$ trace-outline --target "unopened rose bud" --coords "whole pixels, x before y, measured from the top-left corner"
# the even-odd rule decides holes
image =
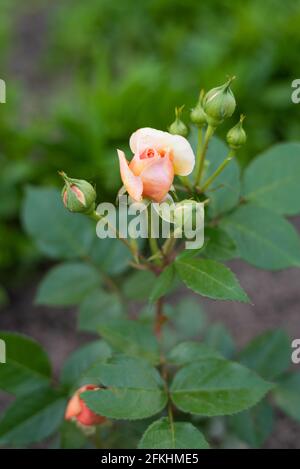
[[[65,420],[74,420],[79,424],[85,426],[92,426],[104,423],[106,420],[106,418],[91,411],[86,405],[84,401],[80,398],[80,394],[85,391],[92,390],[97,390],[102,389],[97,386],[92,384],[87,384],[78,389],[69,401],[65,413]]]
[[[191,122],[198,126],[199,127],[203,127],[207,122],[207,117],[204,111],[202,104],[204,96],[204,90],[201,90],[200,94],[199,99],[196,106],[191,111],[190,116]]]
[[[207,115],[208,119],[208,123],[213,126],[216,126],[222,122],[226,118],[232,116],[236,106],[236,102],[233,94],[230,88],[231,83],[235,77],[232,77],[224,84],[218,87],[211,89],[205,96],[203,102],[203,106],[204,110]]]
[[[180,118],[180,116],[184,107],[185,106],[178,107],[176,107],[175,110],[175,120],[169,127],[169,132],[174,135],[179,135],[185,137],[187,137],[189,133],[189,129],[188,128],[185,124]]]
[[[68,210],[72,212],[85,213],[87,214],[91,212],[95,209],[96,192],[91,184],[84,180],[75,179],[69,178],[65,173],[62,172],[58,173],[62,176],[65,182],[65,185],[62,191],[62,196],[63,202],[65,206]]]
[[[243,128],[243,122],[245,118],[245,116],[241,115],[239,121],[234,127],[229,130],[226,137],[228,145],[233,149],[237,149],[239,148],[246,143],[247,137],[247,136],[244,129]]]

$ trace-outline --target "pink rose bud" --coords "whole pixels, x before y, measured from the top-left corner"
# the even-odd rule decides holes
[[[192,149],[188,141],[183,137],[179,135],[173,135],[169,133],[150,128],[142,128],[133,133],[130,139],[130,147],[134,156],[129,164],[123,151],[118,150],[121,178],[125,188],[134,201],[141,201],[144,196],[156,202],[161,202],[165,197],[169,191],[173,183],[174,175],[186,176],[192,172],[195,162],[195,157]]]
[[[92,384],[88,384],[78,389],[73,396],[69,401],[65,413],[65,420],[74,420],[80,424],[87,426],[91,426],[104,423],[106,420],[106,418],[91,411],[86,405],[84,401],[80,398],[80,394],[88,390],[98,390],[102,388]]]
[[[65,182],[65,185],[62,191],[62,196],[63,202],[65,206],[69,211],[73,212],[84,213],[88,213],[92,212],[95,208],[96,193],[92,185],[85,180],[73,179],[68,177],[64,172],[58,173],[62,176]]]

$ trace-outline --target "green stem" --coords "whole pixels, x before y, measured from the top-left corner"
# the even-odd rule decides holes
[[[169,422],[171,430],[171,436],[173,444],[175,444],[175,434],[174,421],[173,414],[172,403],[170,398],[169,396],[168,410],[168,414]]]
[[[89,218],[90,218],[95,221],[98,222],[100,220],[101,220],[102,217],[94,210],[92,212],[88,213]]]
[[[186,176],[178,176],[179,179],[182,183],[185,188],[190,192],[192,192],[192,186],[190,181],[188,177]]]
[[[198,175],[200,164],[201,153],[202,149],[203,141],[203,126],[202,126],[198,128],[198,139],[197,144],[196,161],[195,174]]]
[[[170,237],[165,241],[162,247],[162,251],[164,255],[165,256],[167,257],[170,253],[174,247],[176,243],[176,240],[174,236],[174,232],[172,232],[171,234],[170,232]]]
[[[152,237],[151,234],[151,204],[147,207],[148,213],[148,236],[149,244],[152,256],[154,256],[154,261],[157,265],[161,265],[161,252],[158,245],[157,240],[157,239]]]
[[[219,175],[225,168],[233,158],[235,155],[234,150],[230,150],[230,151],[227,157],[226,158],[220,165],[215,172],[211,175],[200,189],[200,193],[201,191],[202,193],[206,191],[212,183]]]
[[[152,255],[154,256],[158,255],[160,251],[158,245],[157,240],[155,238],[149,237],[149,243]]]
[[[201,146],[199,150],[199,155],[198,152],[198,148],[197,151],[197,160],[199,160],[199,164],[198,169],[196,176],[195,185],[196,187],[200,182],[201,180],[204,167],[205,158],[208,147],[209,142],[215,130],[215,127],[208,125],[205,135],[204,139],[204,143]]]
[[[90,437],[92,444],[94,444],[95,448],[97,449],[101,449],[103,443],[99,435],[98,430],[97,428],[95,434],[92,434]]]
[[[164,300],[166,298],[162,297],[156,302],[155,322],[154,326],[154,330],[157,340],[160,352],[160,372],[164,385],[165,390],[168,397],[168,408],[167,406],[168,413],[168,417],[171,430],[171,436],[174,444],[175,436],[174,421],[172,405],[168,383],[168,371],[166,359],[163,349],[162,344],[162,327],[166,319],[163,312]]]

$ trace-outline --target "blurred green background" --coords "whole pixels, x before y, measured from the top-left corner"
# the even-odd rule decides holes
[[[22,232],[19,215],[24,187],[29,183],[61,186],[56,170],[62,169],[74,176],[95,181],[100,200],[113,200],[120,185],[115,148],[127,146],[130,134],[139,127],[148,126],[164,129],[173,120],[174,106],[185,104],[185,119],[196,100],[201,86],[207,89],[222,83],[228,74],[238,76],[233,88],[238,102],[238,111],[247,114],[248,143],[239,158],[242,166],[274,142],[285,140],[299,140],[299,107],[291,102],[291,82],[300,75],[300,1],[290,0],[240,1],[213,0],[202,2],[198,0],[92,0],[36,1],[0,0],[0,78],[7,82],[7,104],[0,104],[0,282],[4,287],[17,285],[39,260],[31,243]],[[224,134],[237,118],[237,113],[234,119],[224,125]]]

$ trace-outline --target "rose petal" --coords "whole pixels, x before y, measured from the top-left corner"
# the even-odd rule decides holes
[[[168,155],[164,157],[160,158],[161,159],[148,167],[142,172],[140,176],[143,182],[143,195],[150,198],[155,201],[158,202],[162,201],[168,192],[173,182],[174,176],[174,171],[172,163]]]
[[[65,413],[65,419],[68,420],[78,416],[81,412],[82,411],[83,401],[80,397],[80,394],[87,390],[99,389],[96,385],[90,384],[86,384],[88,385],[84,385],[77,390],[68,403]]]
[[[129,167],[137,177],[141,174],[142,170],[143,171],[148,167],[160,160],[160,156],[158,152],[154,149],[153,150],[153,156],[151,157],[142,158],[144,152],[148,151],[148,147],[145,151],[140,154],[136,153],[133,158],[129,164]]]
[[[135,175],[129,167],[123,151],[117,149],[119,159],[121,179],[126,189],[129,194],[134,200],[139,201],[142,199],[143,188],[143,184],[141,178]]]
[[[168,145],[171,149],[173,153],[173,160],[174,172],[176,175],[187,176],[193,171],[195,163],[195,156],[191,146],[187,139],[181,136],[177,135],[173,135],[166,133],[167,135],[166,139]]]
[[[134,154],[139,154],[147,148],[152,148],[158,151],[169,151],[173,157],[174,173],[180,175],[184,176],[191,173],[195,164],[195,157],[190,144],[184,137],[177,135],[173,135],[169,133],[150,128],[142,128],[133,133],[130,139],[130,148]]]
[[[65,418],[66,420],[70,420],[80,414],[81,410],[81,399],[79,398],[79,394],[77,391],[73,397],[72,397],[68,403],[65,413]]]
[[[73,183],[70,187],[71,191],[75,194],[77,198],[84,206],[86,205],[86,201],[84,193],[74,184]]]
[[[84,403],[80,414],[77,417],[77,421],[84,425],[94,425],[102,423],[106,421],[106,418],[100,415],[95,414],[95,413],[88,408]]]
[[[131,150],[134,154],[139,154],[143,152],[147,148],[152,148],[158,150],[162,147],[162,143],[164,140],[164,136],[165,132],[155,129],[149,128],[141,128],[132,134],[129,142]]]

